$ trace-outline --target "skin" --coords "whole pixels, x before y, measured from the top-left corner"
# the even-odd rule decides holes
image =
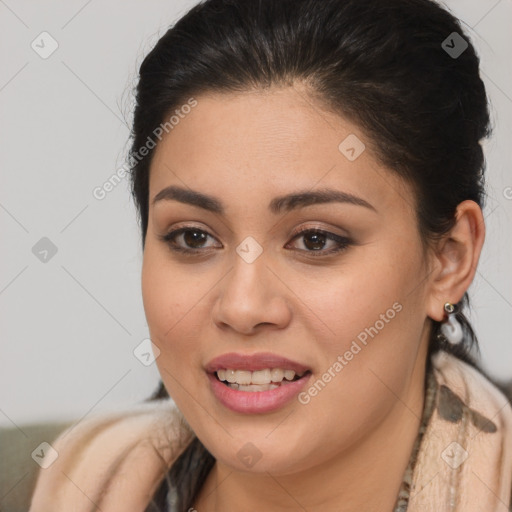
[[[425,365],[431,319],[442,320],[444,302],[459,302],[473,278],[484,237],[484,225],[480,207],[470,200],[460,204],[454,229],[431,248],[425,251],[417,225],[412,188],[380,163],[371,150],[371,142],[358,126],[332,113],[325,112],[298,86],[265,91],[197,96],[198,105],[157,145],[150,172],[150,202],[161,189],[173,184],[215,196],[226,206],[224,216],[172,200],[150,205],[142,273],[143,302],[152,341],[162,351],[156,361],[165,386],[192,428],[217,460],[193,506],[200,512],[253,510],[392,511],[416,435],[423,407]],[[358,334],[374,324],[396,302],[403,307],[320,392],[304,405],[295,399],[277,411],[257,415],[236,413],[222,406],[213,395],[204,368],[212,358],[227,352],[273,352],[310,366],[312,384],[348,350]],[[375,210],[352,204],[326,203],[274,215],[266,207],[274,197],[301,190],[315,190],[325,187],[351,193],[370,203]],[[174,240],[178,245],[201,250],[200,256],[176,254],[159,237],[184,225],[210,234],[201,244],[180,235]],[[354,242],[337,254],[315,257],[317,246],[324,252],[338,245],[327,237],[318,243],[308,235],[294,238],[294,229],[317,228],[350,238]],[[355,134],[367,147],[355,161],[349,161],[337,147],[350,134]],[[235,250],[248,235],[254,238],[264,251],[253,263],[246,263]],[[236,455],[250,441],[262,456],[250,469]]]

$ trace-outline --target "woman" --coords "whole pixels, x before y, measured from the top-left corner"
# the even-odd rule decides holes
[[[509,508],[512,479],[512,409],[504,395],[477,366],[474,334],[463,313],[484,240],[482,140],[490,134],[488,104],[475,50],[456,19],[431,0],[208,0],[192,9],[160,39],[140,67],[131,154],[133,194],[140,214],[143,252],[142,287],[144,306],[162,385],[153,398],[123,414],[95,417],[62,434],[53,445],[60,458],[39,477],[30,512],[49,510],[114,510],[231,511],[235,510],[380,511],[503,511]]]

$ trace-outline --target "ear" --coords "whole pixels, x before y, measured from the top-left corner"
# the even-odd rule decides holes
[[[435,321],[442,321],[445,315],[444,310],[444,303],[449,302],[455,304],[461,300],[474,278],[485,236],[485,225],[481,209],[478,204],[470,200],[466,200],[458,205],[455,216],[456,220],[455,225],[442,239],[437,242],[433,252],[432,269],[429,294],[427,302],[427,315]]]

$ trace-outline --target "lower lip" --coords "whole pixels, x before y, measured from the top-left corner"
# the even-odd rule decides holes
[[[216,397],[221,403],[232,411],[249,414],[270,412],[279,409],[292,400],[305,386],[312,373],[308,373],[301,378],[267,391],[258,391],[252,392],[235,390],[219,381],[215,374],[208,374],[213,392]]]

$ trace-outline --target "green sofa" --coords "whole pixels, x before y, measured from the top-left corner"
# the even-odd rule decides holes
[[[40,467],[32,457],[34,450],[43,442],[52,443],[58,436],[62,432],[74,423],[74,421],[68,422],[57,422],[37,423],[15,427],[0,427],[0,512],[28,512],[32,493],[34,489],[38,472]]]

